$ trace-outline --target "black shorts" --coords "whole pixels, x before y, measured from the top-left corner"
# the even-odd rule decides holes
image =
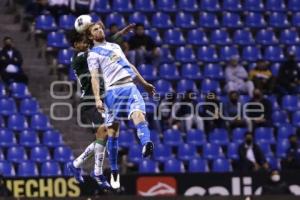
[[[101,114],[102,113],[99,113],[95,106],[94,102],[88,102],[88,104],[94,104],[92,105],[85,105],[86,102],[82,102],[80,106],[80,119],[78,120],[80,124],[79,125],[89,129],[93,134],[97,132],[98,127],[104,123],[104,119]]]

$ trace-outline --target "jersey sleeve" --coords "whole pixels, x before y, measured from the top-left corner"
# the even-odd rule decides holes
[[[89,71],[91,71],[95,69],[99,69],[100,67],[100,65],[98,61],[99,61],[97,53],[93,52],[89,52],[87,60]]]

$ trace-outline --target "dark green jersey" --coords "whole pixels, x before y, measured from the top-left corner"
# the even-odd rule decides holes
[[[82,94],[81,98],[85,101],[94,101],[93,95],[94,97],[91,81],[91,75],[89,70],[87,61],[88,53],[86,52],[78,52],[73,56],[71,65],[76,75],[81,87]],[[100,79],[100,95],[104,93],[104,83],[103,79]]]

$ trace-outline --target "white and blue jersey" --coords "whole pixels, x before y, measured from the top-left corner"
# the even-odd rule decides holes
[[[116,82],[127,77],[135,78],[136,75],[130,65],[129,61],[128,61],[119,45],[112,43],[106,42],[102,42],[104,43],[96,44],[90,51],[88,57],[88,66],[90,71],[97,69],[99,70],[103,77],[106,91],[104,99],[106,117],[105,121],[107,125],[111,125],[114,121],[119,119],[130,118],[132,112],[139,110],[145,113],[145,103],[139,91],[134,83],[130,83],[119,85],[112,85]]]

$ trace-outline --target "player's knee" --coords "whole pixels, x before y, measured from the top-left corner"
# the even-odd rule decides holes
[[[145,116],[143,112],[139,111],[136,111],[132,113],[132,117],[131,115],[133,121],[135,125],[139,124],[141,122],[145,121]]]
[[[107,133],[109,137],[118,137],[119,133],[119,123],[113,123],[112,125],[107,128]]]

